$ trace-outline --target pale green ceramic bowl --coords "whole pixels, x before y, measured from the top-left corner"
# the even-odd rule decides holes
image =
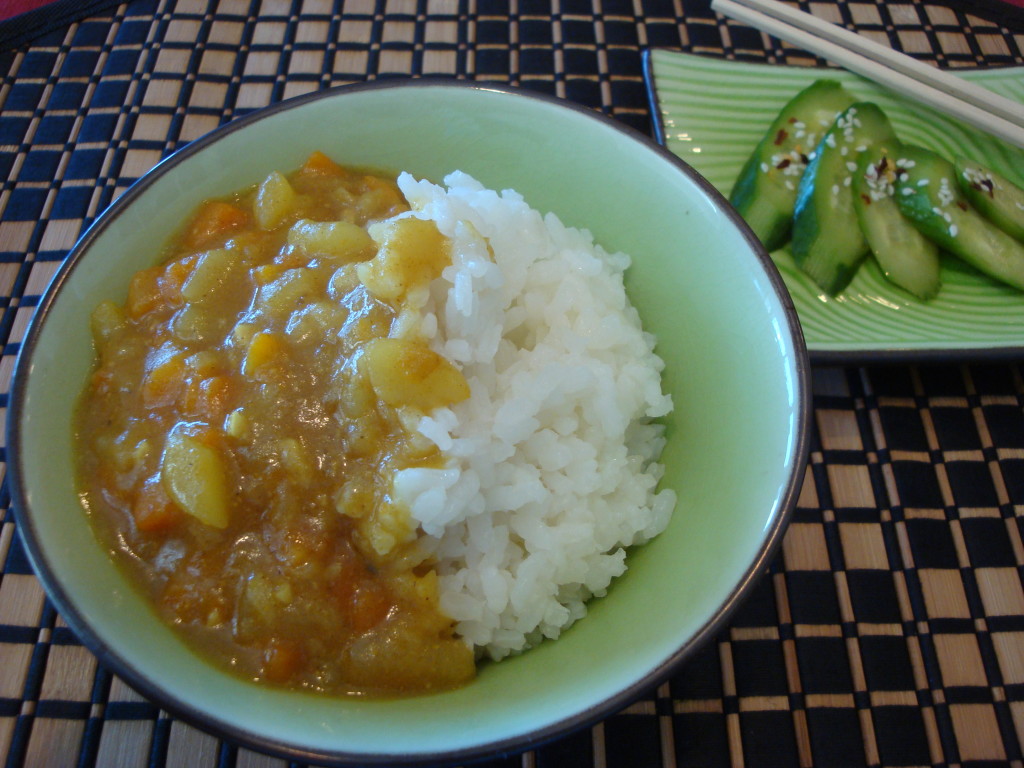
[[[227,738],[297,759],[354,763],[455,761],[526,748],[612,713],[665,679],[701,641],[711,636],[763,570],[793,507],[805,464],[809,401],[806,352],[790,299],[766,255],[727,203],[689,167],[642,136],[595,113],[551,99],[495,88],[423,81],[340,88],[289,101],[237,121],[195,142],[162,163],[119,199],[82,238],[43,299],[23,345],[13,387],[8,440],[18,527],[35,567],[64,618],[102,661],[162,707]],[[604,247],[633,255],[628,290],[667,365],[664,380],[676,403],[668,424],[665,485],[678,491],[679,504],[667,532],[629,557],[629,572],[564,636],[515,658],[482,666],[477,680],[459,691],[402,700],[367,701],[270,690],[230,677],[197,657],[154,615],[97,542],[76,497],[71,440],[71,412],[92,364],[88,314],[101,299],[123,299],[131,273],[155,262],[159,247],[197,202],[257,182],[273,169],[293,170],[316,148],[343,163],[406,171],[439,181],[452,169],[465,170],[492,188],[515,188],[537,209],[553,211],[571,225],[589,228]]]

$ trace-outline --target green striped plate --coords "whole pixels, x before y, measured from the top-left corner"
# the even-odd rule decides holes
[[[797,92],[821,76],[839,80],[858,98],[876,102],[888,115],[902,140],[931,148],[950,159],[959,153],[997,170],[1012,181],[1024,185],[1024,152],[902,97],[845,70],[742,63],[663,50],[647,51],[645,71],[658,140],[699,172],[724,194],[728,194],[741,166],[781,107]],[[975,358],[1016,356],[1024,353],[1024,294],[994,282],[953,257],[944,257],[940,295],[925,304],[886,281],[873,259],[866,261],[848,288],[837,297],[826,297],[795,265],[787,249],[772,254],[796,306],[813,360],[860,361],[875,359]],[[958,72],[965,80],[978,83],[1001,95],[1024,102],[1024,67]]]

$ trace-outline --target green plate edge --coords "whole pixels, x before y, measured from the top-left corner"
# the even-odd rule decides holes
[[[888,90],[871,81],[841,69],[738,62],[663,49],[646,50],[644,73],[658,140],[699,172],[727,196],[741,167],[775,115],[795,93],[823,76],[838,80],[859,99],[873,101],[886,112],[902,140],[928,147],[951,159],[958,153],[1001,172],[1009,180],[1024,185],[1024,151]],[[846,362],[1017,357],[1024,353],[1024,294],[993,281],[952,257],[944,258],[941,291],[933,301],[923,303],[887,281],[873,259],[868,258],[846,290],[837,297],[826,297],[795,265],[787,248],[771,253],[796,306],[812,360],[819,362]],[[957,76],[1024,104],[1024,67],[956,72]]]

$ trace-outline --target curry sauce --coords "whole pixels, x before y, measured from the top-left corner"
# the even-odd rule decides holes
[[[418,336],[417,311],[427,285],[450,261],[448,243],[431,222],[400,215],[408,208],[392,179],[343,167],[318,153],[288,176],[272,172],[260,186],[201,205],[169,246],[163,263],[134,275],[124,305],[105,301],[92,315],[97,361],[77,412],[76,436],[82,498],[100,534],[147,594],[162,617],[186,635],[192,646],[249,679],[337,694],[372,695],[408,694],[459,686],[474,677],[473,654],[438,608],[437,582],[407,511],[391,499],[391,479],[397,469],[440,466],[443,458],[413,427],[421,414],[469,397],[469,386],[459,370]]]

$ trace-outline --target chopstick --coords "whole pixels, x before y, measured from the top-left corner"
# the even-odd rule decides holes
[[[969,84],[954,75],[944,72],[854,33],[774,0],[712,0],[712,9],[821,56],[894,91],[946,113],[1019,147],[1024,147],[1024,105],[998,95],[976,84]]]

